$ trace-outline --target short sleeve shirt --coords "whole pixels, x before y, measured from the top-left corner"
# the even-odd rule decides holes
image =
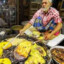
[[[34,24],[35,20],[38,16],[41,16],[42,17],[42,21],[43,25],[47,25],[47,23],[49,23],[52,18],[56,24],[57,23],[62,22],[62,18],[61,20],[59,13],[55,8],[51,7],[50,8],[46,14],[43,12],[42,8],[41,8],[33,15],[32,19],[30,19],[29,23]]]

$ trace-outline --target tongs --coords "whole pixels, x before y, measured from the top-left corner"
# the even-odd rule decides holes
[[[47,43],[46,39],[45,41],[44,39],[43,37],[43,40],[38,40],[34,42],[31,43],[34,44],[40,42],[41,42],[44,40],[44,42],[42,43],[46,45]]]
[[[34,44],[40,42],[42,43],[43,42],[41,40],[37,40],[37,41],[31,43]],[[46,45],[48,43],[44,42],[46,43],[43,43],[44,44]]]
[[[6,44],[3,48],[4,50],[6,46],[7,46],[12,42],[19,36],[21,35],[19,34],[17,35],[12,39],[7,43],[9,44]]]

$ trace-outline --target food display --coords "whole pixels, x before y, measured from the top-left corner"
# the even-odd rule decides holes
[[[8,38],[7,41],[9,42],[13,39],[15,39],[13,41],[12,43],[11,41],[12,46],[16,46],[22,42],[26,40],[24,39],[18,38],[14,38],[16,39],[13,38]]]
[[[64,49],[62,48],[53,48],[51,51],[52,56],[57,63],[64,64]]]
[[[3,48],[7,43],[8,45],[8,47],[7,45],[4,49],[7,49],[11,47],[12,46],[11,42],[10,44],[8,44],[8,41],[4,41],[0,42],[0,48],[2,48],[3,50]]]
[[[10,59],[8,58],[4,58],[0,59],[0,64],[12,64]]]
[[[36,55],[30,56],[25,62],[25,64],[46,64],[45,59],[41,57],[40,53],[39,55],[37,51],[35,51],[36,53]]]
[[[14,37],[13,38],[8,38],[6,40],[0,42],[0,59],[2,59],[2,58],[9,58],[11,62],[11,64],[17,64],[20,63],[21,61],[24,62],[24,64],[38,64],[41,63],[41,64],[46,64],[47,59],[46,61],[44,57],[46,57],[47,56],[47,52],[46,52],[47,50],[45,50],[44,47],[37,44],[37,43],[33,43],[35,40],[33,40],[34,38],[33,39],[29,37],[29,38],[26,39],[26,37],[23,38],[23,37],[20,37],[20,38],[19,37],[14,39]],[[33,31],[34,36],[37,36],[37,38],[40,40],[44,38],[42,36],[40,36],[40,33],[36,31]],[[9,43],[12,39],[14,39],[11,43]],[[3,48],[5,45],[7,45],[5,48]],[[38,34],[38,37],[37,34]],[[39,58],[37,59],[37,58]],[[8,43],[9,43],[9,44]],[[8,44],[8,45],[7,45]],[[34,60],[33,60],[34,59]],[[10,64],[10,63],[9,64]]]
[[[44,48],[40,46],[35,43],[36,44],[32,45],[30,55],[35,55],[35,54],[37,50],[42,57],[43,57],[47,55],[47,54]]]
[[[3,49],[4,48],[0,47],[0,59],[2,57],[3,53]]]
[[[27,58],[29,53],[31,49],[32,43],[30,41],[24,40],[23,42],[19,44],[15,50],[15,52],[19,54],[19,55],[24,57]]]
[[[6,39],[1,41],[0,44],[0,64],[8,64],[6,63],[11,64],[52,64],[55,62],[51,63],[51,62],[50,58],[51,59],[55,61],[60,64],[64,64],[64,48],[59,47],[53,48],[52,47],[50,51],[50,47],[49,47],[45,44],[48,42],[44,40],[44,35],[42,34],[34,28],[32,27],[30,27],[29,30],[27,30],[22,36],[16,37],[18,38],[12,37],[6,38]],[[4,47],[5,46],[7,47]]]
[[[33,45],[32,45],[31,49],[30,56],[25,62],[25,64],[46,64],[46,62],[44,58],[42,57],[45,57],[47,54],[43,47],[40,46],[36,44],[35,44]]]

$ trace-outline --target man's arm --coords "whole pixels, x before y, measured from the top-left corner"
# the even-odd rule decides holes
[[[20,30],[20,34],[23,34],[25,31],[26,30],[33,25],[29,23],[27,23],[24,27],[24,28]]]
[[[62,26],[62,25],[61,21],[60,23],[58,23],[54,30],[49,34],[53,35],[60,30],[61,30]]]
[[[47,40],[51,38],[54,34],[60,30],[61,30],[62,26],[62,25],[61,21],[60,23],[58,23],[56,27],[52,32],[47,34],[47,35],[44,36],[45,40]]]
[[[29,21],[30,22],[26,24],[22,30],[20,30],[20,34],[23,34],[25,31],[26,30],[33,25],[33,24],[35,20],[39,15],[40,10],[39,10],[33,15],[32,19]]]

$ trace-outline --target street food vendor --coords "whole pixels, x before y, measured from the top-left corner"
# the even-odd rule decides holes
[[[23,34],[25,30],[32,26],[32,25],[39,31],[43,31],[44,29],[45,33],[44,31],[44,36],[45,40],[48,40],[57,36],[60,34],[60,31],[62,27],[62,20],[59,15],[59,13],[55,8],[51,7],[52,5],[52,0],[42,0],[42,7],[37,11],[36,12],[33,16],[31,20],[30,18],[30,21],[26,24],[22,30],[20,30],[20,34]]]

